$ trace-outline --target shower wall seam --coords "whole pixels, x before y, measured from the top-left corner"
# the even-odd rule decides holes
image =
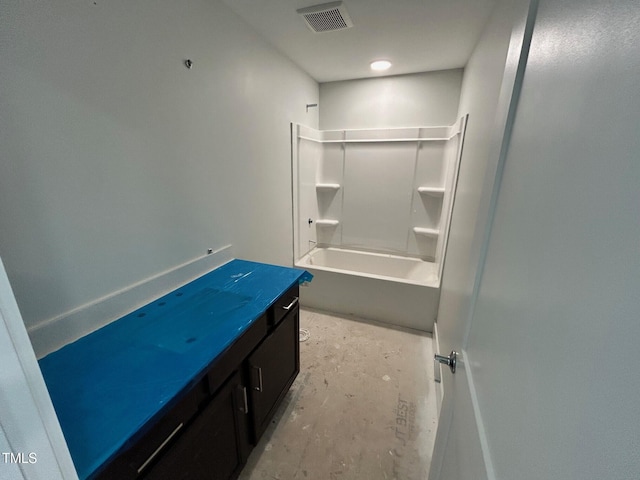
[[[414,165],[413,178],[411,198],[409,208],[409,227],[406,232],[406,236],[405,251],[409,252],[409,246],[411,231],[411,227],[413,224],[414,215],[413,214],[413,209],[415,198],[416,191],[418,187],[417,182],[417,178],[418,162],[421,145],[421,141],[418,141],[414,161]]]
[[[341,150],[342,154],[341,159],[342,166],[341,173],[341,181],[342,189],[341,196],[340,217],[341,221],[344,217],[344,208],[345,196],[346,184],[345,180],[346,160],[346,155],[347,145],[342,143]],[[344,227],[344,222],[340,226],[340,245],[342,246],[344,243],[343,237]],[[342,133],[346,137],[346,133]]]

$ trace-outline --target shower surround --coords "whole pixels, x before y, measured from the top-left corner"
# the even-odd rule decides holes
[[[302,305],[344,314],[357,315],[401,326],[432,332],[438,304],[440,282],[466,122],[464,117],[451,126],[321,131],[300,125],[292,125],[294,215],[294,263],[312,272],[317,279],[301,292]]]

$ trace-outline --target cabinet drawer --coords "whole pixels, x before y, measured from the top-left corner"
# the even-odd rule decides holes
[[[269,310],[268,317],[270,327],[276,325],[285,317],[285,315],[290,311],[297,307],[299,295],[299,286],[296,284],[280,297],[276,301]]]

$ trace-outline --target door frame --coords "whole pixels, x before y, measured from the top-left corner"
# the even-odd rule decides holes
[[[52,403],[5,270],[0,258],[0,362],[3,366],[0,372],[0,384],[6,395],[0,395],[0,442],[3,452],[16,454],[16,460],[7,462],[4,458],[0,458],[0,470],[8,469],[11,478],[34,479],[47,478],[53,480],[77,480],[78,478]]]

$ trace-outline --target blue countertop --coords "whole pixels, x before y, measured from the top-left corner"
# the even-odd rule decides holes
[[[116,454],[123,445],[179,393],[187,387],[264,312],[289,288],[295,284],[310,279],[311,275],[302,270],[239,260],[234,260],[112,323],[41,359],[39,363],[79,477],[85,479]]]

